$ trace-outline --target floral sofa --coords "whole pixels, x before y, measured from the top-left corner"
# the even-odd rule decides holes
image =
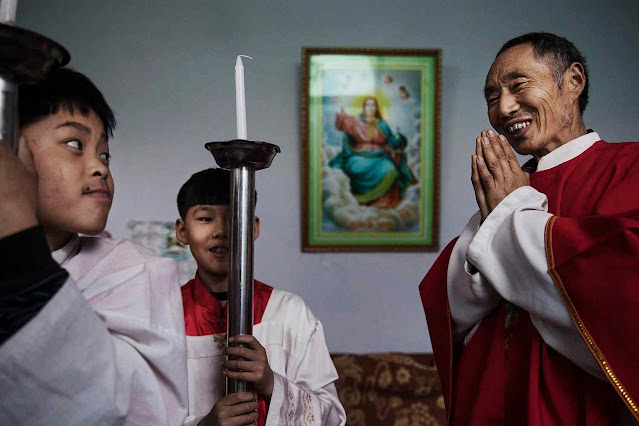
[[[356,354],[334,353],[332,357],[339,374],[339,379],[336,384],[339,397],[346,410],[348,426],[378,425],[401,426],[443,426],[447,424],[443,398],[440,384],[431,354],[382,353]]]

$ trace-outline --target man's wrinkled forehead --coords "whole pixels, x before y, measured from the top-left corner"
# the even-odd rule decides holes
[[[493,62],[487,74],[485,81],[484,94],[492,90],[496,90],[500,85],[509,81],[520,77],[529,75],[531,72],[531,67],[536,69],[541,61],[536,58],[534,54],[532,45],[528,44],[523,44],[509,48],[497,56]]]
[[[498,91],[500,86],[518,78],[525,77],[528,75],[524,70],[517,68],[513,68],[501,73],[497,72],[493,73],[489,73],[486,78],[484,89],[484,94],[486,97],[491,93]]]

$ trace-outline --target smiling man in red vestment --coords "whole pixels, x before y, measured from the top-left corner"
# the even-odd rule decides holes
[[[639,393],[639,333],[634,328],[639,312],[639,143],[608,143],[584,126],[582,116],[588,100],[588,72],[584,57],[570,41],[549,33],[529,33],[507,42],[497,55],[487,75],[484,91],[492,130],[480,132],[472,158],[471,179],[479,209],[459,237],[448,245],[419,286],[451,425],[606,425],[637,424]],[[520,168],[513,151],[534,156]]]

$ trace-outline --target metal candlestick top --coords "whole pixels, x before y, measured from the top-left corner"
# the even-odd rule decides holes
[[[0,23],[0,138],[17,152],[18,134],[18,85],[25,82],[43,80],[52,68],[66,65],[71,57],[65,48],[55,42],[39,34],[20,28]]]
[[[221,168],[229,169],[231,174],[231,193],[230,206],[231,222],[228,316],[228,337],[240,334],[252,334],[253,324],[253,287],[254,241],[255,171],[268,168],[276,154],[280,152],[280,147],[266,142],[242,140],[232,140],[221,142],[210,142],[205,145]],[[227,379],[227,394],[248,390],[247,382]]]

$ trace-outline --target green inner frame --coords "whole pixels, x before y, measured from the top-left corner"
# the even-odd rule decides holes
[[[374,245],[383,244],[422,245],[433,244],[434,188],[435,152],[436,100],[436,57],[350,55],[320,54],[309,56],[309,95],[308,104],[309,175],[308,186],[309,202],[308,233],[309,245]],[[328,233],[322,232],[322,206],[321,202],[322,186],[321,172],[322,168],[321,142],[322,138],[322,70],[331,68],[348,69],[408,70],[421,72],[421,136],[420,201],[420,221],[419,232],[384,232],[374,233],[352,232]]]

